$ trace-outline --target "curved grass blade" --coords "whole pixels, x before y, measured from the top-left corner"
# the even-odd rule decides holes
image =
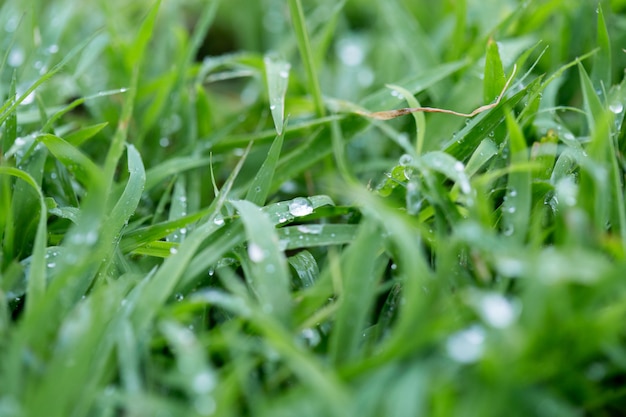
[[[461,190],[464,194],[468,194],[471,192],[471,188],[468,176],[465,172],[465,165],[448,154],[444,152],[436,151],[425,154],[420,158],[419,162],[423,163],[428,167],[435,171],[440,172],[458,184]]]
[[[61,138],[57,136],[49,134],[45,134],[36,138],[41,141],[59,161],[65,165],[68,170],[75,175],[78,180],[87,185],[91,184],[95,182],[99,182],[102,177],[102,170],[87,156],[75,147]]]
[[[261,211],[259,207],[247,201],[241,200],[231,202],[239,212],[245,226],[248,243],[248,255],[250,262],[250,274],[248,278],[253,290],[256,294],[263,310],[269,313],[283,324],[288,324],[291,320],[292,301],[289,289],[290,280],[285,257],[279,247],[279,243],[272,223],[267,215]]]
[[[421,155],[424,143],[426,127],[424,112],[414,112],[412,114],[415,120],[416,126],[416,141],[415,150],[417,156]],[[402,87],[390,84],[388,87],[396,91],[402,95],[407,102],[409,107],[416,108],[421,107],[419,101],[407,90]]]
[[[27,289],[26,310],[27,314],[31,312],[34,306],[38,305],[45,295],[46,283],[46,265],[45,256],[47,240],[47,210],[42,191],[33,178],[27,173],[16,168],[0,166],[0,175],[10,175],[21,179],[34,190],[39,198],[40,204],[40,208],[39,219],[36,232],[27,280]]]

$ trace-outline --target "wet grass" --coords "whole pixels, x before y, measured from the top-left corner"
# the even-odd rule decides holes
[[[0,9],[0,416],[517,416],[613,416],[626,407],[626,280],[626,248],[624,82],[626,8],[620,1],[400,1],[135,1],[8,0]],[[376,120],[370,113],[421,106],[451,111]]]

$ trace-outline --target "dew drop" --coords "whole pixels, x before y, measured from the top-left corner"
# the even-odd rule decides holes
[[[624,109],[623,104],[619,102],[614,102],[616,103],[612,103],[609,107],[610,111],[616,114],[622,113],[622,112]]]
[[[308,199],[302,197],[298,197],[290,202],[289,207],[289,211],[292,215],[296,217],[300,217],[308,215],[313,212],[313,207]]]
[[[195,392],[201,394],[205,394],[209,392],[214,388],[216,384],[216,380],[214,375],[207,371],[202,371],[195,375],[192,381],[192,387]]]
[[[399,159],[399,165],[404,166],[409,165],[413,162],[413,158],[411,155],[407,154],[403,154]]]
[[[323,226],[321,225],[301,225],[297,227],[297,230],[302,233],[308,234],[312,234],[316,235],[321,234],[323,230]]]
[[[251,261],[256,263],[260,262],[264,260],[266,255],[264,250],[258,245],[253,242],[249,244],[248,249],[248,254]]]
[[[316,346],[320,343],[321,339],[319,332],[315,329],[310,328],[306,328],[302,330],[301,335],[302,338],[308,347],[314,347]]]
[[[448,338],[446,344],[446,351],[451,358],[457,362],[467,364],[476,362],[482,357],[484,349],[485,332],[483,328],[477,325],[475,325],[463,330],[459,331]]]
[[[184,297],[182,293],[176,293],[174,297],[177,302],[183,301]]]
[[[479,309],[481,315],[484,321],[493,327],[498,328],[505,328],[512,324],[516,318],[517,314],[515,307],[509,300],[500,294],[492,293],[483,296],[480,302]]]
[[[8,56],[7,61],[8,65],[12,67],[18,67],[23,64],[23,63],[25,59],[25,55],[24,51],[20,48],[15,47],[17,48],[12,49]]]
[[[347,66],[359,66],[363,61],[365,57],[365,50],[359,41],[355,39],[343,39],[338,42],[337,47],[337,54],[343,63]]]

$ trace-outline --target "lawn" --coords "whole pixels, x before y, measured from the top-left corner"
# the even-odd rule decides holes
[[[353,0],[349,1],[255,0],[6,0],[0,4],[0,417],[235,416],[283,417],[618,416],[626,411],[626,122],[626,0]]]

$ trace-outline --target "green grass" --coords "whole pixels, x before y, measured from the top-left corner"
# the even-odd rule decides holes
[[[623,0],[481,1],[333,0],[134,1],[6,0],[0,10],[0,417],[161,416],[614,416],[626,409],[626,206],[625,202],[626,4]],[[365,113],[423,106],[466,113],[495,102],[471,119],[442,113],[418,113],[386,121],[371,119]]]

